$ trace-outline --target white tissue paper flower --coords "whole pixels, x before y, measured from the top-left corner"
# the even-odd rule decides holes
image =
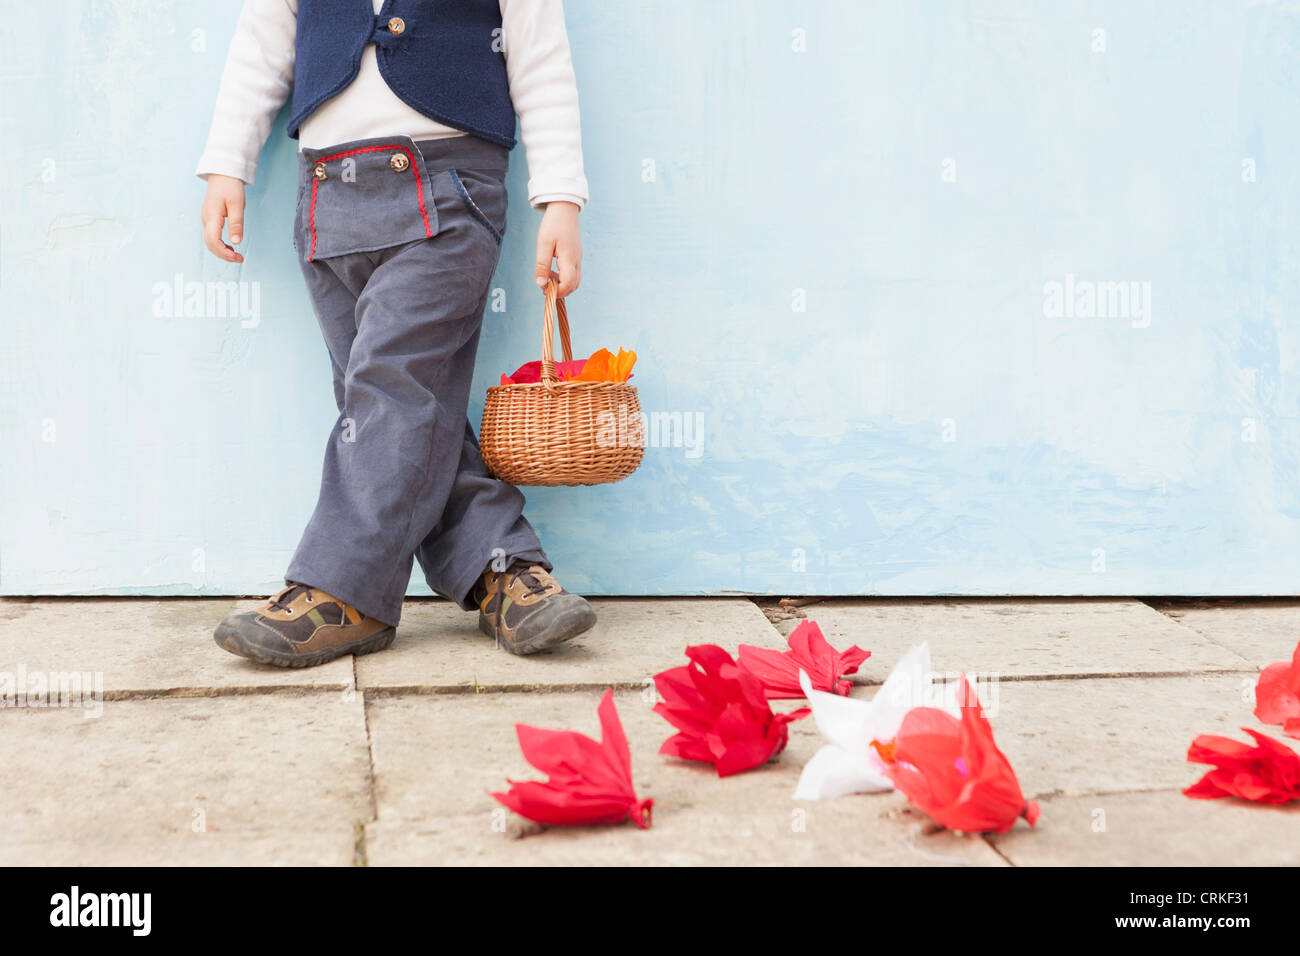
[[[867,701],[814,690],[806,674],[800,671],[800,684],[811,706],[816,724],[828,743],[817,752],[804,767],[793,798],[801,800],[813,800],[855,793],[881,792],[894,789],[881,756],[871,745],[872,739],[887,744],[895,737],[906,713],[914,707],[925,706],[939,707],[957,716],[955,685],[942,686],[932,683],[929,645],[924,642],[906,653],[899,661],[873,699]]]

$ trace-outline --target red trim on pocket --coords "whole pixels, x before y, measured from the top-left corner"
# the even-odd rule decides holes
[[[417,198],[424,224],[427,237],[431,238],[433,234],[424,200],[422,179],[414,155],[411,150],[401,145],[366,147],[319,158],[314,162],[322,163],[363,153],[390,151],[402,151],[409,159],[409,167],[415,179],[417,190]],[[309,216],[309,225],[311,236],[311,244],[308,261],[314,261],[316,252],[317,238],[315,223],[315,212],[318,188],[320,180],[313,177],[313,186],[311,206]]]

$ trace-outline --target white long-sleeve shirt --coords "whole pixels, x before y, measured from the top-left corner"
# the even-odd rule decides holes
[[[584,206],[589,198],[583,164],[577,90],[565,27],[562,0],[499,0],[509,90],[519,123],[530,176],[528,185],[529,201],[535,208],[562,199]],[[257,161],[277,114],[292,90],[298,0],[245,0],[231,44],[219,89],[208,140],[197,169],[197,175],[222,174],[253,183]],[[468,135],[425,116],[393,94],[379,71],[375,44],[365,46],[358,74],[348,87],[314,111],[302,124],[299,133],[300,148],[319,148],[349,141],[401,134],[416,141]],[[385,0],[372,0],[377,15]]]

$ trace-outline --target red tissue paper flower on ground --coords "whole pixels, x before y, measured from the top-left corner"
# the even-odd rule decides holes
[[[968,833],[1007,832],[1022,815],[1032,827],[1041,812],[1037,804],[1025,798],[1010,763],[994,742],[993,731],[971,686],[963,674],[957,698],[961,711],[960,719],[938,708],[916,707],[907,713],[893,742],[872,742],[886,763],[887,772],[894,785],[913,805],[947,828]]]
[[[651,825],[652,799],[638,800],[634,792],[629,747],[614,703],[612,690],[606,690],[597,709],[603,733],[601,743],[577,732],[546,730],[523,724],[515,725],[521,751],[531,765],[548,775],[548,781],[508,781],[512,788],[506,793],[493,792],[492,796],[519,815],[539,823],[553,825],[618,824],[630,819],[640,828],[645,829]]]
[[[1210,799],[1230,796],[1256,802],[1279,804],[1300,798],[1300,756],[1283,743],[1251,729],[1243,728],[1256,742],[1254,746],[1217,735],[1198,735],[1189,748],[1187,758],[1189,762],[1207,764],[1216,767],[1182,792],[1188,797]]]
[[[841,653],[828,643],[814,620],[800,622],[788,637],[789,650],[783,652],[742,644],[738,651],[738,663],[761,681],[768,699],[801,698],[805,696],[799,682],[799,670],[807,673],[815,689],[847,697],[853,682],[842,679],[845,675],[856,673],[861,663],[871,656],[871,652],[854,646]]]
[[[1254,714],[1262,723],[1280,725],[1287,736],[1300,738],[1300,644],[1298,644],[1291,661],[1271,664],[1262,671],[1256,687],[1256,705]]]
[[[811,713],[806,707],[788,714],[775,714],[768,703],[761,682],[735,662],[725,650],[715,645],[702,645],[685,648],[691,663],[661,672],[653,678],[662,700],[654,710],[680,731],[661,746],[660,754],[713,764],[720,778],[755,767],[779,754],[788,741],[788,724]]]

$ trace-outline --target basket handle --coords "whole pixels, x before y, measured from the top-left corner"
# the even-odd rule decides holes
[[[553,278],[548,280],[545,290],[544,322],[541,367],[541,382],[548,389],[554,388],[557,383],[554,362],[553,339],[553,325],[558,318],[563,357],[563,361],[572,361],[572,352],[566,306],[563,299],[558,296],[558,282]]]

